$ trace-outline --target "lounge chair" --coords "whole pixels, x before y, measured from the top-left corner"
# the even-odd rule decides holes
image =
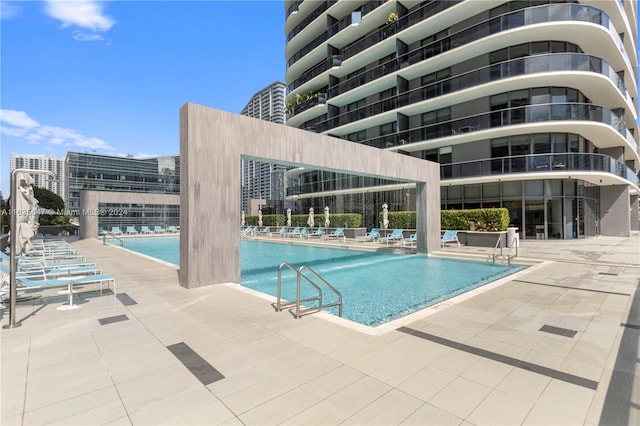
[[[52,268],[58,269],[86,267],[96,267],[95,263],[91,261],[76,261],[54,262],[49,261],[38,258],[20,256],[18,259],[19,264],[25,264],[27,268],[29,264],[35,263],[44,265],[45,268]],[[10,256],[4,253],[0,252],[0,260],[7,262],[7,264],[10,264]]]
[[[356,242],[363,242],[374,241],[378,238],[380,237],[380,229],[378,228],[372,228],[366,235],[362,236],[356,236],[355,239]]]
[[[290,237],[297,237],[301,238],[309,234],[309,228],[307,227],[305,227],[297,230],[295,229],[287,235]]]
[[[126,230],[126,234],[131,234],[129,235],[138,234],[138,232],[135,228],[134,226],[127,226]]]
[[[258,230],[254,233],[257,235],[258,234],[269,235],[271,227],[270,226],[265,226],[262,230]]]
[[[278,236],[283,237],[287,235],[287,226],[282,226],[279,231],[270,233],[269,235],[272,237],[274,236]]]
[[[415,244],[417,244],[417,233],[412,233],[409,238],[403,238],[402,243],[403,245],[407,245],[412,246]]]
[[[299,235],[300,238],[307,237],[309,234],[309,229],[308,227],[304,227],[301,231]]]
[[[100,284],[100,292],[102,292],[102,285],[105,281],[109,289],[109,283],[113,283],[113,293],[116,294],[116,286],[115,279],[109,275],[105,274],[102,274],[71,277],[63,277],[51,279],[32,279],[16,274],[16,280],[26,288],[33,289],[39,289],[59,287],[68,287],[73,285]],[[8,265],[4,262],[0,262],[0,271],[10,274]]]
[[[94,266],[76,266],[65,268],[48,267],[38,262],[19,262],[17,274],[18,277],[24,277],[35,280],[40,279],[62,278],[80,275],[97,275],[102,274],[101,269]]]
[[[111,233],[114,235],[122,235],[123,233],[120,228],[119,226],[115,226],[111,227]]]
[[[458,231],[456,230],[446,230],[442,237],[441,238],[441,247],[444,248],[448,242],[453,242],[457,243],[457,246],[460,247],[460,243],[457,236]]]
[[[404,239],[403,234],[404,229],[398,228],[400,229],[395,229],[387,236],[378,238],[378,242],[381,243],[386,243],[388,247],[389,243],[396,243],[400,242]]]
[[[287,233],[287,237],[299,236],[299,235],[301,231],[301,227],[294,227],[293,230]]]
[[[167,231],[171,233],[175,233],[179,231],[177,230],[176,226],[171,225],[167,227]]]
[[[155,225],[154,228],[154,232],[157,233],[163,233],[166,231],[159,225]]]
[[[325,228],[323,227],[319,227],[315,230],[316,231],[310,232],[306,235],[307,238],[318,237],[323,237],[324,235]]]
[[[332,238],[342,238],[346,243],[346,237],[344,234],[344,228],[336,228],[332,233],[324,235],[323,237],[326,241]]]
[[[148,226],[144,225],[141,227],[140,233],[144,234],[148,234],[152,233]]]
[[[103,228],[104,227],[98,227],[98,236],[101,236],[105,234],[105,232]]]

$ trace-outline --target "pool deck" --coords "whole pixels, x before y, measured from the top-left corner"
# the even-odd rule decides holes
[[[74,243],[79,250],[117,280],[118,296],[86,294],[77,299],[82,307],[71,311],[56,310],[68,297],[44,291],[38,299],[19,303],[15,315],[20,327],[1,330],[1,425],[63,424],[68,425],[226,424],[351,425],[460,425],[502,424],[555,425],[640,424],[640,231],[628,238],[602,237],[571,241],[521,241],[518,258],[544,262],[471,296],[441,305],[405,324],[366,333],[320,314],[294,319],[289,312],[275,312],[269,300],[230,284],[187,290],[179,287],[176,268],[90,239]],[[492,249],[449,245],[439,253],[487,260]],[[0,324],[8,324],[6,308]],[[389,285],[402,276],[389,277]]]

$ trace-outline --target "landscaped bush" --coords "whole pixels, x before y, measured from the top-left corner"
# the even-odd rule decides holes
[[[362,220],[362,215],[355,213],[336,213],[329,216],[330,223],[330,227],[335,227],[356,228],[361,226]],[[273,215],[262,215],[263,226],[286,226],[286,216],[281,214]],[[304,227],[308,226],[308,214],[297,214],[291,216],[291,227],[297,226]],[[314,227],[324,226],[324,213],[314,214]],[[246,216],[245,221],[247,226],[258,226],[258,216]]]
[[[505,231],[509,223],[509,216],[507,208],[489,208],[487,209],[447,210],[441,210],[441,229],[448,230],[470,230],[470,223],[472,220],[475,224],[475,230],[480,231]],[[388,212],[389,229],[403,228],[402,229],[416,229],[416,211],[400,211],[398,212]],[[377,216],[381,225],[383,221],[383,216],[380,212]]]
[[[464,230],[471,230],[471,221],[475,224],[475,231],[505,231],[510,223],[509,214],[507,208],[490,208],[486,209],[449,210],[441,211],[441,229]]]

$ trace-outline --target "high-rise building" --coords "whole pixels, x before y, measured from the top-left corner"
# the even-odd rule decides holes
[[[75,152],[67,152],[66,167],[68,175],[66,180],[68,199],[66,207],[73,212],[79,212],[80,191],[84,189],[99,191],[122,192],[138,192],[180,194],[180,156],[165,156],[146,158],[121,157]],[[179,225],[179,205],[129,204],[110,205],[101,204],[98,225],[107,229],[112,226],[161,225]]]
[[[281,165],[250,160],[241,159],[241,210],[257,216],[257,211],[252,211],[252,204],[249,200],[261,200],[254,206],[265,205],[264,210],[272,209],[274,213],[283,211],[285,195],[284,182],[284,175],[287,168]],[[281,82],[275,82],[255,94],[240,113],[247,116],[285,125],[285,84]]]
[[[287,125],[440,163],[442,209],[506,207],[513,226],[519,227],[521,239],[567,239],[598,235],[624,236],[638,227],[638,177],[640,158],[638,148],[637,1],[557,1],[553,0],[491,1],[461,0],[416,1],[404,0],[372,1],[332,0],[322,2],[286,0]],[[295,170],[299,183],[288,193],[338,211],[362,211],[367,226],[374,225],[381,205],[386,201],[390,211],[412,209],[415,193],[408,189],[325,172]]]
[[[34,184],[37,187],[44,188],[54,193],[62,198],[67,203],[67,195],[65,189],[66,182],[65,159],[51,155],[35,154],[21,154],[13,152],[10,155],[10,173],[17,169],[42,170],[50,171],[54,173],[56,177],[53,181],[48,175],[38,174],[33,174]]]

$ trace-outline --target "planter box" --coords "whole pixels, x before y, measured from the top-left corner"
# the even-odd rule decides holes
[[[462,245],[481,247],[495,247],[499,238],[501,240],[498,247],[506,247],[506,231],[496,232],[467,231],[466,231],[458,231],[458,237]]]

